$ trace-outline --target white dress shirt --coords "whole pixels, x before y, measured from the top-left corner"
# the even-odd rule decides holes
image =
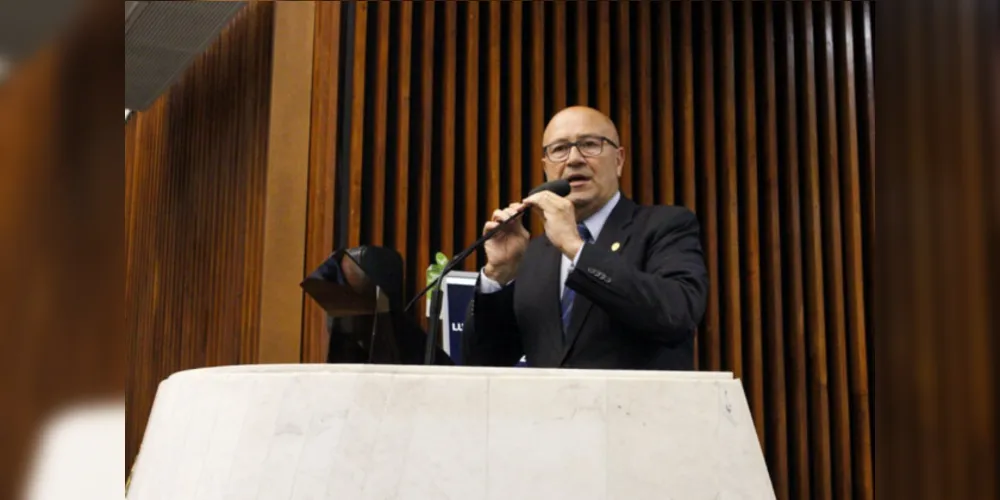
[[[591,234],[593,243],[598,240],[600,233],[611,213],[621,198],[620,192],[617,192],[612,199],[599,210],[584,221],[583,222]],[[574,270],[582,252],[587,243],[585,243],[571,261],[567,256],[563,255],[561,261],[560,284],[560,298],[565,288],[565,283],[569,273]],[[488,278],[483,270],[480,271],[480,285],[479,289],[480,293],[488,294],[498,292],[511,283],[502,285],[494,280]]]

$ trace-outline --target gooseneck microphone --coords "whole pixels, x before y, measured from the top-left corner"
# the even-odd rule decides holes
[[[455,259],[464,259],[467,255],[463,256],[464,252],[473,252],[481,245],[494,236],[505,226],[515,220],[521,218],[528,208],[524,207],[516,213],[516,214],[500,224],[482,236],[471,246]],[[540,192],[546,191],[550,191],[561,197],[569,195],[572,189],[568,180],[561,179],[548,182],[537,187],[529,193],[529,197]]]
[[[409,311],[416,302],[429,291],[432,290],[429,330],[427,334],[425,350],[425,365],[433,364],[434,345],[440,320],[442,295],[439,284],[454,268],[494,236],[507,225],[520,218],[528,209],[523,207],[519,212],[480,237],[470,246],[451,259],[441,272],[440,276],[413,298],[403,312]],[[545,191],[550,191],[562,198],[570,194],[572,188],[568,180],[560,179],[545,183],[535,188],[530,192],[529,196]]]

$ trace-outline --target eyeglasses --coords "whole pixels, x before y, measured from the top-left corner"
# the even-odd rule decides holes
[[[575,146],[583,157],[593,157],[602,154],[605,141],[617,149],[618,145],[613,141],[605,137],[599,136],[590,136],[582,138],[575,142],[561,141],[545,146],[543,149],[545,155],[548,160],[554,162],[561,162],[568,159]]]

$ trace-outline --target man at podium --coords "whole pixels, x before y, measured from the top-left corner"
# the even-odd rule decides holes
[[[544,218],[545,234],[533,239],[519,221],[512,221],[485,244],[487,263],[480,272],[475,295],[470,304],[463,336],[463,351],[467,365],[512,366],[525,356],[530,367],[656,370],[693,370],[693,339],[705,310],[708,279],[699,237],[699,224],[694,214],[685,208],[672,206],[642,206],[623,196],[618,185],[626,157],[615,124],[606,116],[593,108],[571,107],[558,112],[545,127],[542,160],[547,180],[568,179],[573,190],[565,198],[546,190],[495,212],[484,228],[484,234],[528,207]]]

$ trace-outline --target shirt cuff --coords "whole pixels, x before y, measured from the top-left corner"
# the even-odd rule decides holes
[[[486,276],[484,270],[481,269],[479,283],[479,292],[482,294],[492,294],[500,291],[507,285],[502,285],[498,282]]]

